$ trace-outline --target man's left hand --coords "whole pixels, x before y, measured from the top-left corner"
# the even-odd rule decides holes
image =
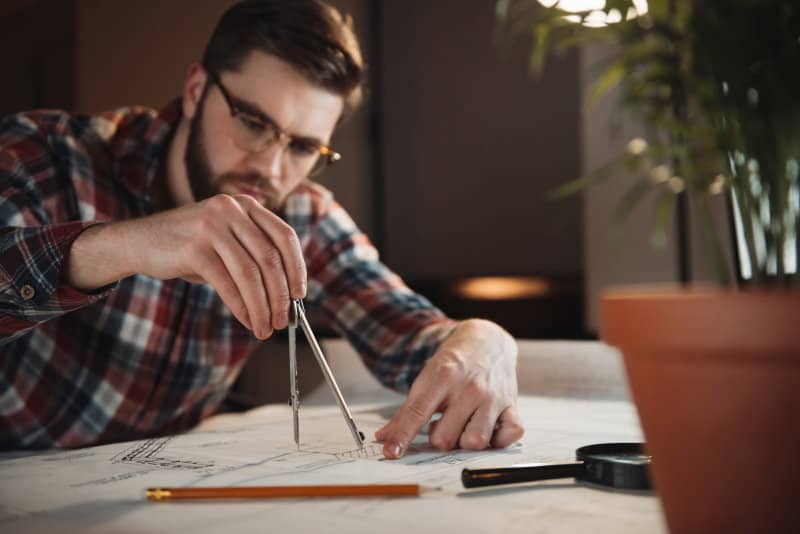
[[[376,439],[384,443],[383,452],[386,458],[395,459],[403,456],[416,435],[435,413],[441,413],[441,419],[430,424],[429,437],[430,444],[443,451],[459,448],[478,450],[488,447],[507,447],[520,439],[524,432],[516,407],[517,395],[516,365],[517,347],[512,337],[495,323],[473,319],[462,322],[427,363],[413,383],[406,401],[390,421],[375,433]]]

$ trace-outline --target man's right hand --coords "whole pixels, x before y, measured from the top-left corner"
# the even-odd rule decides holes
[[[85,230],[72,245],[66,270],[67,280],[76,289],[91,290],[133,274],[142,274],[161,279],[182,278],[192,282],[204,282],[212,285],[236,318],[260,339],[269,337],[273,330],[287,327],[290,298],[304,298],[306,291],[306,268],[298,237],[290,226],[250,196],[219,194],[203,201],[142,218],[96,225]]]

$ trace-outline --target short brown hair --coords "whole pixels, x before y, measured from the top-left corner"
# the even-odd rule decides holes
[[[253,49],[271,54],[286,62],[313,83],[343,97],[346,111],[354,109],[361,102],[364,71],[361,53],[350,17],[344,17],[333,7],[319,0],[244,0],[225,12],[218,23],[206,47],[203,58],[203,64],[206,69],[218,74],[226,70],[238,70],[246,57]]]

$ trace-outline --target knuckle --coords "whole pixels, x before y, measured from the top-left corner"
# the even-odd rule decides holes
[[[235,201],[241,205],[246,206],[251,206],[258,205],[258,203],[252,196],[244,194],[235,194],[231,196]]]
[[[248,262],[243,266],[241,268],[241,274],[243,281],[249,284],[261,284],[261,272],[259,266],[254,262]]]
[[[307,279],[306,268],[305,264],[302,259],[287,265],[292,265],[291,272],[287,272],[287,276],[292,281],[294,285],[298,285],[298,280],[300,284],[304,284]],[[290,274],[294,274],[297,280],[292,280]]]
[[[489,437],[482,433],[468,433],[463,436],[461,440],[461,444],[463,448],[473,450],[480,450],[485,449],[489,442]]]
[[[293,228],[287,224],[284,224],[279,232],[278,236],[283,242],[288,244],[292,246],[299,245],[299,240]]]
[[[422,403],[418,402],[413,402],[408,405],[408,409],[407,412],[410,418],[416,421],[423,421],[428,419],[428,415]]]
[[[436,369],[437,380],[445,382],[450,382],[454,380],[460,376],[461,372],[460,366],[453,362],[448,361],[440,364]]]
[[[255,263],[256,262],[248,262],[239,268],[239,281],[240,283],[250,287],[263,285],[261,278],[261,271]]]
[[[284,290],[278,291],[280,292],[270,294],[270,300],[280,309],[288,309],[291,298],[289,292]]]
[[[439,434],[437,435],[432,435],[430,438],[430,442],[433,447],[441,451],[446,451],[452,449],[451,440],[443,435]]]
[[[302,257],[296,262],[295,266],[295,270],[304,277],[305,277],[306,273],[306,265],[304,260]]]
[[[224,213],[231,209],[236,203],[235,199],[229,195],[225,194],[218,194],[209,198],[204,201],[206,209],[212,213],[217,212]]]
[[[267,268],[274,270],[278,269],[282,263],[280,252],[275,247],[269,247],[262,250],[259,254],[259,263]]]
[[[470,380],[466,385],[464,389],[464,393],[468,398],[475,399],[484,400],[491,396],[491,392],[487,386],[481,381],[475,380]]]

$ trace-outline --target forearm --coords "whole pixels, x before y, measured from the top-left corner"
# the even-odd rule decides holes
[[[360,276],[350,277],[345,270],[342,277],[332,277],[328,285],[323,285],[314,280],[309,284],[309,304],[321,308],[336,331],[346,338],[359,353],[371,373],[384,385],[398,391],[407,391],[413,380],[444,339],[448,336],[456,324],[422,296],[408,290],[399,279],[393,276],[385,278],[379,275],[386,267],[375,265],[359,269]]]
[[[136,238],[135,224],[128,221],[122,221],[94,225],[83,231],[75,240],[69,250],[62,279],[72,287],[81,291],[91,291],[110,284],[137,272],[135,262],[142,253],[139,249]]]

